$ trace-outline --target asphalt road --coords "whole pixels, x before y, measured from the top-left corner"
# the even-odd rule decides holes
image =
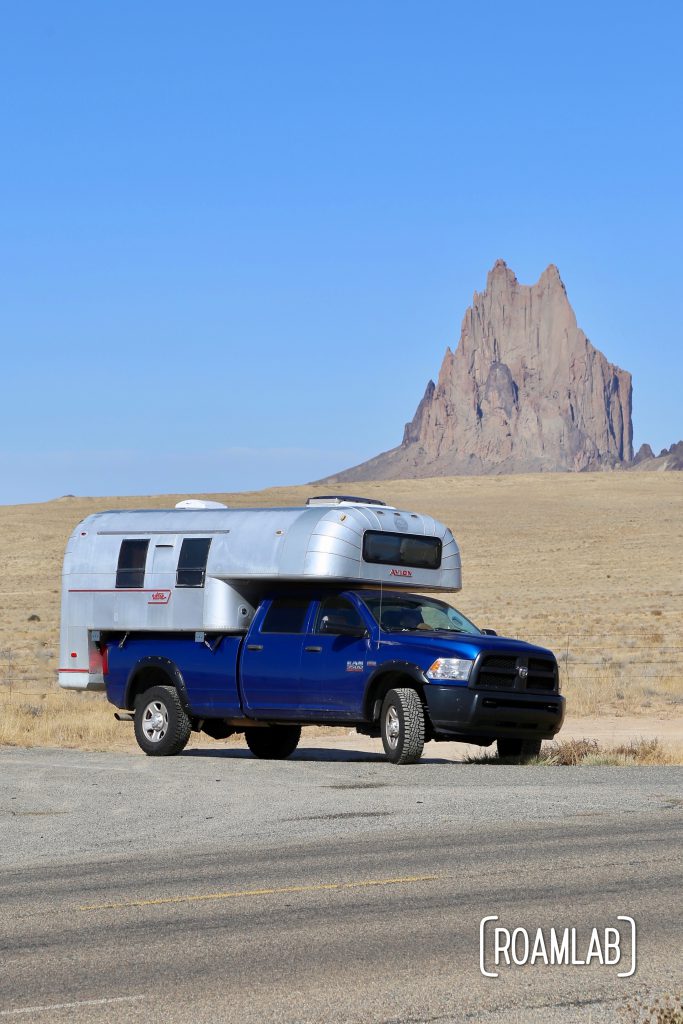
[[[258,762],[234,749],[211,748],[166,761],[131,755],[0,749],[0,1021],[215,1022],[480,1022],[484,1024],[595,1024],[622,1019],[618,1010],[634,992],[660,993],[681,988],[683,793],[679,768],[524,768],[429,762],[400,769],[371,758],[311,750],[286,763]],[[482,916],[496,914],[508,927],[576,927],[586,941],[592,928],[616,925],[616,915],[631,915],[638,927],[637,972],[631,979],[617,979],[614,966],[503,967],[495,980],[480,974],[479,926]]]

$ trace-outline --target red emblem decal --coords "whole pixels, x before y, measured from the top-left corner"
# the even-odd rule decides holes
[[[169,603],[171,594],[171,590],[160,590],[151,592],[148,603],[157,605],[161,604],[165,605]]]
[[[413,574],[412,571],[405,569],[400,569],[392,568],[390,571],[390,575],[394,576],[403,577],[412,577]]]

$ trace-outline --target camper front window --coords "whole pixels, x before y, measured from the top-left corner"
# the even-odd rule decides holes
[[[442,542],[439,538],[379,531],[365,531],[363,539],[363,557],[365,562],[436,570],[441,566]]]
[[[142,540],[136,539],[134,540],[123,540],[120,547],[115,584],[117,589],[140,589],[144,587],[145,567],[149,543],[148,539]]]

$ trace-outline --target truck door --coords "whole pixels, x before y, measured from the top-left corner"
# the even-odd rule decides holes
[[[309,597],[289,596],[271,599],[257,615],[245,639],[241,663],[241,680],[243,703],[246,712],[256,718],[286,718],[301,719],[308,706],[301,684],[301,661],[303,644],[311,602]]]
[[[365,624],[358,610],[347,598],[333,595],[326,598],[319,603],[312,618],[310,631],[304,639],[301,667],[302,685],[309,698],[331,718],[357,718],[361,710],[366,681],[370,671],[367,666],[369,638],[332,634],[322,630],[322,621],[328,614],[337,620],[342,619],[348,624],[364,628]]]

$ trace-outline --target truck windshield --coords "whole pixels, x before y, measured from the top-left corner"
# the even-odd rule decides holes
[[[417,595],[399,595],[392,593],[382,595],[364,596],[363,601],[382,630],[389,632],[413,631],[452,632],[479,634],[479,629],[461,613],[444,602],[438,600]]]

